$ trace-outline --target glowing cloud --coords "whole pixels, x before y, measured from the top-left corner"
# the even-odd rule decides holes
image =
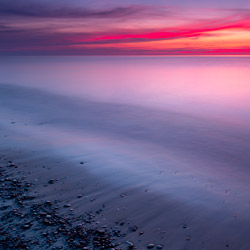
[[[4,0],[0,6],[0,54],[8,54],[103,54],[218,54],[250,54],[250,9],[236,8],[232,9],[226,8],[199,7],[189,6],[185,8],[175,5],[167,6],[162,3],[156,5],[153,1],[146,5],[143,1],[137,0],[135,4],[118,2],[106,4],[90,4],[85,1],[76,1],[71,4],[66,5],[56,0],[48,2],[38,1],[26,1],[22,0],[15,2]]]

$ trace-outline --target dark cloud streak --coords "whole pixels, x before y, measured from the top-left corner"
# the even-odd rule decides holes
[[[0,4],[0,16],[11,17],[31,17],[36,18],[34,17],[41,18],[117,18],[121,17],[132,16],[145,10],[145,6],[135,6],[119,7],[115,7],[110,9],[100,10],[91,10],[83,7],[79,8],[75,7],[68,7],[64,6],[58,7],[42,4],[22,3],[22,1],[18,3],[10,1],[6,2]]]

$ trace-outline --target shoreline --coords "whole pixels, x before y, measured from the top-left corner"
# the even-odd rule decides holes
[[[114,250],[135,249],[167,249],[176,250],[183,249],[194,250],[205,249],[209,250],[224,249],[249,249],[248,234],[248,221],[243,222],[233,214],[224,214],[224,219],[220,218],[221,213],[227,212],[220,209],[212,211],[173,199],[169,197],[155,194],[140,187],[116,187],[89,173],[84,167],[85,163],[79,161],[77,165],[66,159],[52,156],[37,149],[27,151],[23,148],[17,147],[11,151],[11,143],[7,142],[9,137],[5,137],[0,145],[1,187],[0,209],[1,223],[0,229],[2,240],[0,244],[0,250],[12,249],[10,244],[19,244],[19,249],[110,249]]]
[[[9,145],[5,152],[1,147],[0,162],[0,176],[1,182],[0,191],[1,195],[0,202],[0,233],[3,237],[0,241],[0,249],[75,249],[115,249],[119,250],[124,249],[142,249],[136,246],[135,237],[139,243],[145,232],[131,222],[127,217],[124,205],[128,205],[125,201],[131,192],[123,193],[118,189],[114,190],[112,186],[108,186],[105,184],[100,184],[100,180],[94,178],[82,169],[84,162],[79,162],[79,166],[73,166],[74,170],[69,168],[70,162],[48,156],[45,158],[37,152],[26,152],[18,150],[12,150],[10,155]],[[162,244],[147,243],[143,243],[145,249],[155,246],[155,249],[164,249]],[[132,233],[133,235],[134,242],[129,240]]]
[[[36,184],[41,181],[35,178],[32,182],[31,177],[26,175],[32,175],[32,172],[24,170],[24,165],[20,163],[17,164],[8,159],[4,155],[0,157],[1,163],[0,173],[1,177],[1,208],[1,223],[0,232],[3,238],[0,241],[0,249],[111,249],[116,246],[111,239],[112,233],[110,229],[103,228],[97,225],[92,225],[95,221],[96,215],[101,213],[105,206],[94,212],[86,211],[81,215],[75,215],[71,204],[66,202],[63,198],[55,199],[49,199],[49,195],[40,194],[38,190],[42,186],[45,188],[50,187],[51,195],[55,195],[56,189],[52,187],[55,186],[62,180],[51,178],[47,180],[47,184]],[[43,171],[48,171],[51,169],[43,166]],[[82,195],[78,195],[77,198],[82,198]],[[118,233],[117,229],[114,233]]]
[[[141,143],[133,149],[133,141],[127,140],[137,131],[136,119],[131,131],[124,112],[124,108],[116,110],[117,106],[100,107],[88,102],[78,103],[67,101],[62,97],[24,88],[4,86],[5,91],[1,92],[0,153],[1,178],[0,218],[0,236],[5,240],[0,243],[0,250],[14,249],[11,244],[22,244],[20,249],[76,249],[114,249],[118,250],[133,249],[198,250],[221,250],[225,249],[242,250],[250,250],[249,234],[250,216],[249,184],[247,178],[249,157],[246,153],[249,145],[244,143],[244,150],[235,146],[231,149],[230,145],[242,145],[240,140],[233,140],[228,147],[221,146],[217,148],[212,137],[202,135],[179,142],[176,148],[188,149],[201,140],[207,145],[213,146],[214,156],[218,157],[209,162],[206,158],[194,165],[191,160],[183,173],[177,174],[180,167],[178,160],[172,169],[169,163],[169,154],[162,158],[158,148],[142,150],[138,161],[133,156],[133,151],[138,153]],[[154,128],[156,142],[167,142],[172,147],[178,130],[172,129],[168,131],[162,130],[167,136],[163,141],[159,140],[158,126]],[[193,179],[189,168],[202,173],[207,168],[199,168],[207,164],[210,170],[218,170],[210,177],[202,178],[198,174]],[[244,166],[230,171],[226,163],[224,168],[217,169],[218,160],[226,158],[234,166]],[[193,147],[193,155],[208,154],[207,147]],[[185,119],[181,115],[177,120],[170,117],[161,125],[168,125]],[[87,136],[91,136],[91,123],[98,127],[91,141]],[[188,160],[178,151],[176,158],[183,163]],[[119,110],[125,115],[118,124],[116,115]],[[98,133],[98,128],[108,129],[106,137],[102,138],[102,133]],[[158,161],[166,167],[164,174],[157,167]],[[146,138],[151,130],[144,130]],[[169,134],[173,136],[172,140],[166,140]],[[104,139],[113,137],[117,139],[109,141]],[[223,154],[226,148],[231,155]],[[225,138],[235,134],[225,133]],[[108,161],[104,156],[109,156],[113,161]],[[147,172],[151,165],[154,172]],[[95,114],[103,114],[102,120]],[[169,150],[163,150],[161,154],[166,154]],[[74,133],[66,134],[68,129]],[[133,117],[137,114],[128,112]],[[111,107],[115,112],[109,112]],[[143,121],[147,126],[151,124]],[[72,110],[76,113],[71,116]],[[23,238],[23,242],[17,240]],[[120,152],[125,154],[120,156]]]

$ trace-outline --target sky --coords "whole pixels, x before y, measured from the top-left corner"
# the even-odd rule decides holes
[[[205,55],[250,55],[250,0],[245,0],[141,0],[73,0],[69,1],[61,0],[0,0],[0,55]]]

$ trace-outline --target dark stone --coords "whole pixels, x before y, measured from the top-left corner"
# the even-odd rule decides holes
[[[135,232],[136,232],[137,228],[137,226],[133,225],[134,226],[130,226],[129,229],[130,231]]]
[[[134,249],[134,244],[132,242],[128,241],[124,242],[128,245],[129,249]]]
[[[69,204],[65,204],[64,207],[67,207],[65,208],[70,207],[71,207],[71,204],[67,203]]]
[[[28,229],[33,225],[29,222],[27,222],[27,223],[23,225],[23,229]]]
[[[162,245],[158,245],[157,244],[156,249],[163,249],[163,246]]]
[[[149,249],[153,249],[155,245],[151,243],[147,245],[148,250]]]
[[[47,182],[50,184],[54,184],[55,183],[55,179],[51,179]]]

